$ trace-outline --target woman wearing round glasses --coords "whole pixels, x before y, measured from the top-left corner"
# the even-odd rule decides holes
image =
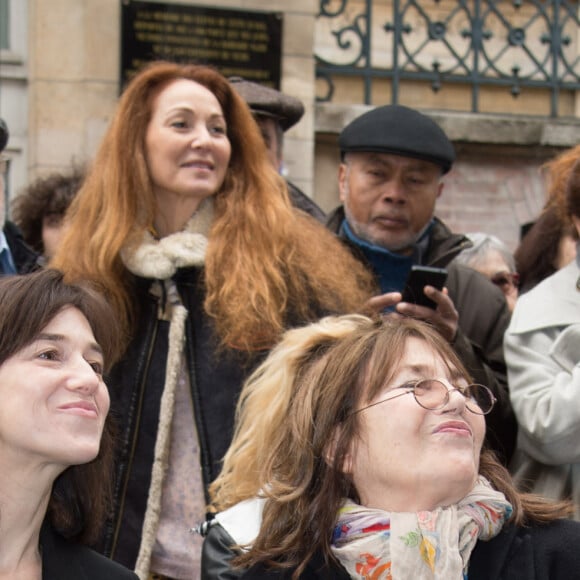
[[[580,578],[580,555],[574,546],[580,539],[580,524],[567,520],[569,504],[554,504],[516,492],[509,475],[489,450],[483,449],[486,415],[496,400],[486,386],[470,384],[469,375],[449,345],[429,325],[410,319],[373,321],[362,316],[331,317],[308,327],[291,331],[245,385],[239,405],[237,430],[221,474],[212,489],[215,506],[219,511],[205,541],[203,571],[206,578],[350,578],[475,580],[495,578],[541,579]],[[224,564],[232,547],[243,545],[229,569]]]

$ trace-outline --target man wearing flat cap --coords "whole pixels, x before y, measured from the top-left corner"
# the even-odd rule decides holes
[[[296,124],[302,117],[304,113],[304,107],[300,100],[276,90],[244,79],[240,77],[229,77],[229,81],[236,91],[247,103],[260,129],[269,154],[270,161],[277,171],[283,174],[283,150],[284,132]],[[308,213],[324,224],[326,217],[322,209],[296,186],[287,179],[288,188],[292,204],[296,207]]]
[[[8,128],[4,120],[0,118],[0,271],[0,276],[30,272],[38,267],[38,254],[33,251],[25,242],[19,229],[11,222],[6,219],[6,197],[4,175],[6,163],[1,156],[8,142],[9,136]]]
[[[452,260],[471,243],[466,236],[453,233],[434,215],[436,202],[443,190],[443,176],[450,170],[455,158],[454,148],[442,129],[432,120],[418,111],[399,105],[389,105],[373,109],[354,120],[340,134],[341,163],[339,169],[339,188],[342,205],[329,216],[328,225],[375,274],[380,293],[370,302],[377,311],[393,312],[429,321],[452,344],[475,381],[491,388],[499,402],[487,417],[488,444],[507,466],[515,447],[518,426],[509,401],[502,341],[510,316],[503,294],[481,274]],[[447,269],[448,275],[444,292],[428,286],[423,292],[436,303],[434,308],[403,302],[401,294],[411,267],[417,264]]]

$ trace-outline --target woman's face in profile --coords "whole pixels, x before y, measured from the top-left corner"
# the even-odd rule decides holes
[[[146,133],[146,157],[158,204],[185,202],[192,214],[203,199],[216,193],[224,181],[231,154],[231,147],[227,132],[227,125],[221,106],[214,94],[202,85],[190,80],[180,79],[172,82],[161,91],[154,100],[152,114]]]
[[[109,395],[102,376],[103,356],[85,316],[75,307],[67,307],[58,313],[34,340],[0,365],[0,455],[3,459],[14,458],[13,466],[48,465],[55,466],[57,474],[69,466],[89,462],[97,456],[106,416],[109,409]]]
[[[361,408],[369,404],[385,400],[360,412],[358,418],[360,422],[360,438],[354,442],[344,470],[351,474],[363,505],[391,511],[413,511],[430,510],[455,503],[467,495],[475,483],[478,474],[480,453],[485,433],[485,417],[467,410],[465,397],[457,390],[450,391],[448,403],[438,410],[427,410],[417,403],[412,393],[405,394],[401,387],[422,379],[439,379],[449,388],[467,386],[467,381],[447,366],[439,354],[423,340],[409,337],[398,369],[392,379],[372,400],[359,404]]]

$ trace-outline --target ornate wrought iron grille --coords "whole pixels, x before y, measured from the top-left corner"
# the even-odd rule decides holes
[[[471,112],[478,112],[481,88],[487,86],[505,87],[514,97],[529,88],[541,88],[549,91],[551,116],[557,117],[560,91],[580,91],[580,6],[577,0],[318,0],[316,75],[324,94],[319,96],[318,101],[332,101],[335,91],[335,79],[340,77],[361,77],[364,85],[364,104],[371,104],[372,82],[377,79],[391,79],[391,102],[398,102],[401,80],[428,81],[435,93],[446,83],[461,83],[471,88]]]

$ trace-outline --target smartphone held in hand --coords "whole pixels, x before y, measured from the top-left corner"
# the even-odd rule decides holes
[[[416,265],[412,267],[407,279],[402,295],[402,301],[428,307],[434,309],[437,307],[436,303],[426,296],[424,292],[424,287],[429,285],[439,290],[443,290],[447,277],[447,270],[442,268],[437,268]]]

